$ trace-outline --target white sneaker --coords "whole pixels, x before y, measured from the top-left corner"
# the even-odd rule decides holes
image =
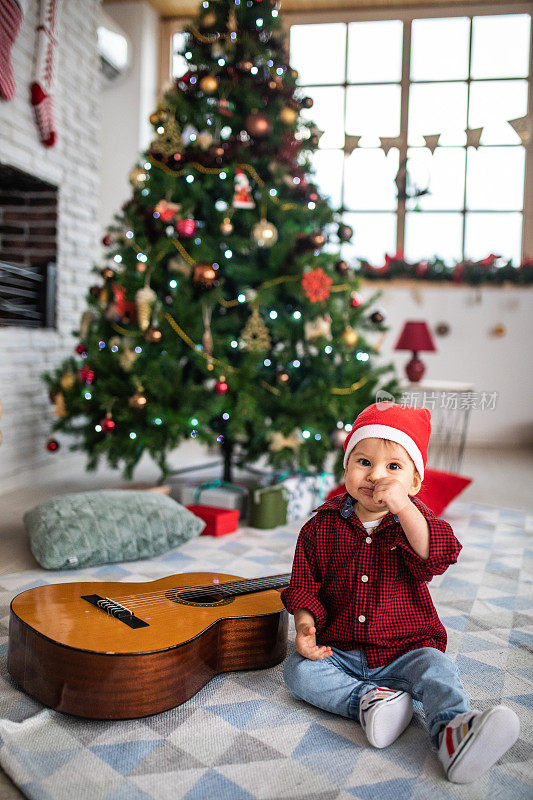
[[[398,691],[387,688],[377,687],[368,692],[360,699],[359,708],[359,715],[360,723],[370,744],[377,748],[383,748],[394,742],[407,726],[411,720],[413,713],[413,705],[411,696],[406,691]]]
[[[443,765],[448,780],[455,783],[468,783],[473,782],[492,766],[516,741],[520,732],[519,720],[514,711],[501,704],[484,712],[474,710],[458,715],[447,724],[442,734],[438,755]]]

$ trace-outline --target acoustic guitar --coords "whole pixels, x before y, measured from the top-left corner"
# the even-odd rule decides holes
[[[290,583],[290,574],[248,579],[226,574],[202,572],[180,574],[149,582],[136,583],[78,582],[42,586],[25,591],[15,597],[11,604],[9,631],[8,671],[22,689],[48,707],[82,717],[98,719],[123,719],[141,717],[164,711],[185,702],[217,674],[228,671],[271,667],[282,661],[287,653],[288,616],[277,591]]]

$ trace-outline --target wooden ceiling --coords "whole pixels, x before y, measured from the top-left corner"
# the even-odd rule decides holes
[[[325,11],[335,9],[372,9],[427,7],[451,6],[468,8],[466,7],[476,4],[470,0],[282,0],[281,5],[282,12],[310,12]],[[159,14],[164,19],[192,16],[197,13],[199,6],[199,0],[147,0],[150,4]],[[488,3],[501,6],[505,4],[505,0],[488,0]],[[104,0],[104,4],[108,2],[114,2],[118,0]]]

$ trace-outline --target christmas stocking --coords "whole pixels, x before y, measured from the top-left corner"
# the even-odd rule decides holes
[[[31,102],[34,108],[36,122],[39,129],[41,141],[45,146],[50,147],[55,144],[57,135],[54,119],[53,99],[54,81],[54,52],[57,42],[55,35],[62,0],[41,0],[40,7],[40,23],[37,29],[38,33],[37,50],[34,71],[34,80],[31,86]]]
[[[11,62],[11,52],[20,28],[24,14],[27,0],[0,0],[0,97],[5,100],[12,100],[15,94],[15,84]]]

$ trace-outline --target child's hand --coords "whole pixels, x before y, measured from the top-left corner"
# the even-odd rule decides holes
[[[386,506],[392,514],[396,514],[405,506],[409,503],[409,496],[405,487],[397,480],[393,478],[381,478],[375,483],[373,494],[373,501],[379,505]]]
[[[328,646],[322,646],[320,647],[316,645],[316,628],[312,625],[304,624],[297,630],[295,642],[297,651],[303,656],[311,660],[322,660],[332,655],[332,649]]]

